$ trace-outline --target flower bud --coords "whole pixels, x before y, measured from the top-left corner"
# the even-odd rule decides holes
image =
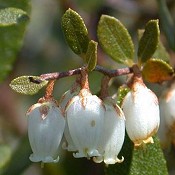
[[[33,152],[34,153],[30,155],[29,159],[34,162],[40,162],[40,161],[44,163],[50,162],[54,162],[54,163],[58,162],[59,158],[58,153],[58,148],[63,135],[65,124],[65,120],[60,110],[55,103],[56,102],[50,101],[43,101],[45,102],[35,104],[31,107],[30,108],[27,113],[28,119],[28,133],[30,144]]]
[[[74,157],[78,158],[82,157],[86,157],[88,158],[94,156],[98,156],[100,155],[97,149],[97,146],[100,138],[103,131],[104,115],[105,109],[102,102],[97,96],[93,95],[86,89],[82,89],[80,94],[72,98],[72,99],[69,103],[66,109],[66,113],[67,121],[71,137],[76,148],[77,148],[78,152],[74,154]]]
[[[138,146],[143,143],[149,143],[149,142],[153,143],[153,141],[152,136],[157,132],[159,125],[160,120],[159,113],[159,107],[158,100],[156,96],[151,90],[147,88],[143,82],[144,81],[135,81],[131,88],[131,91],[127,93],[127,94],[124,99],[122,104],[122,108],[124,112],[126,119],[126,129],[129,136],[132,141],[134,142],[135,146]]]
[[[102,156],[92,158],[97,163],[99,163],[103,161],[106,163],[104,164],[111,164],[120,163],[124,160],[123,156],[121,160],[119,158],[118,160],[118,155],[122,147],[124,141],[125,133],[125,119],[124,114],[120,107],[113,102],[110,101],[113,99],[107,99],[109,100],[105,100],[105,107],[106,109],[104,121],[104,127],[103,134],[99,143],[99,149]]]

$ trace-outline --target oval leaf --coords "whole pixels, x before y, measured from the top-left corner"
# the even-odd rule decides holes
[[[171,79],[174,73],[173,68],[168,64],[164,61],[159,59],[152,59],[148,60],[145,64],[143,68],[142,73],[144,80],[149,81],[147,82],[158,83],[168,80],[170,80]]]
[[[13,64],[15,60],[17,55],[19,52],[21,48],[26,26],[29,20],[29,18],[26,13],[22,10],[17,8],[8,8],[8,7],[9,5],[18,6],[25,9],[26,10],[30,8],[29,1],[25,0],[20,3],[9,1],[7,1],[9,0],[1,2],[0,0],[1,5],[7,7],[7,8],[3,9],[0,10],[0,82],[2,82],[13,68]]]
[[[138,55],[139,63],[143,63],[147,61],[147,60],[151,58],[151,57],[154,53],[157,48],[158,44],[160,31],[159,30],[158,20],[150,20],[146,25],[145,30],[142,37],[141,38],[139,42]]]
[[[89,40],[88,36],[88,32],[84,22],[80,15],[74,11],[70,9],[68,9],[65,13],[62,18],[62,26],[63,32],[65,36],[67,42],[70,47],[74,53],[75,53],[82,56],[86,53],[88,46]]]
[[[98,43],[92,40],[89,42],[87,53],[86,52],[86,57],[87,67],[88,71],[92,71],[95,67],[97,63],[97,47]]]
[[[27,95],[31,95],[35,94],[42,88],[46,85],[47,85],[48,81],[47,80],[43,80],[38,76],[21,76],[11,81],[10,86],[13,90],[19,93],[21,93]]]
[[[163,60],[167,62],[171,61],[170,60],[170,57],[168,51],[167,53],[166,49],[160,39],[160,36],[159,38],[157,48],[152,56],[154,58],[158,58]],[[139,41],[143,35],[144,31],[145,30],[140,30],[139,28],[138,33],[138,35]]]
[[[0,26],[8,26],[13,25],[19,23],[19,22],[25,20],[23,21],[28,20],[28,16],[27,13],[20,9],[14,8],[6,8],[4,9],[0,9]]]
[[[98,38],[101,45],[105,52],[113,59],[117,62],[122,63],[126,65],[131,66],[133,62],[134,54],[134,46],[131,37],[128,32],[127,30],[120,21],[113,17],[105,15],[102,15],[99,22],[97,32]]]

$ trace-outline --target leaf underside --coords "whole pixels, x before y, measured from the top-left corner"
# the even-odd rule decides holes
[[[13,90],[19,93],[27,95],[31,95],[35,94],[42,88],[47,85],[48,81],[44,80],[41,80],[41,78],[37,76],[23,76],[19,77],[11,81],[10,86]]]
[[[174,71],[172,67],[164,61],[160,59],[152,59],[148,60],[145,64],[143,68],[142,73],[144,80],[145,80],[152,83],[160,83],[164,81],[166,81],[172,79],[173,75],[174,75]]]
[[[12,69],[13,68],[13,64],[15,61],[17,57],[17,55],[21,48],[25,30],[27,24],[29,20],[29,18],[26,12],[21,9],[15,8],[7,8],[9,7],[1,9],[0,10],[0,57],[0,82],[1,82],[5,79]],[[1,6],[3,4],[2,2]]]

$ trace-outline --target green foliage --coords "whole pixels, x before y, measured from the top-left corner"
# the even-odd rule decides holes
[[[130,36],[127,30],[120,21],[113,17],[105,15],[102,15],[99,22],[97,32],[99,41],[102,47],[107,54],[113,59],[117,62],[127,65],[131,66],[133,62],[134,54],[134,46]]]
[[[7,145],[1,144],[0,147],[0,173],[1,175],[2,171],[9,161],[11,157],[11,150],[9,146]]]
[[[124,98],[129,91],[130,89],[126,86],[120,86],[117,92],[117,103],[120,107],[122,104],[122,102]]]
[[[20,1],[20,2],[19,4],[18,0],[0,0],[0,9],[11,7],[19,9],[21,9],[29,14],[30,14],[31,8],[31,4],[30,0],[26,0]]]
[[[154,144],[148,144],[144,146],[146,147],[135,149],[134,149],[133,153],[133,157],[131,165],[131,167],[129,175],[135,175],[139,174],[146,175],[168,175],[166,164],[162,150],[160,146],[159,140],[158,139],[156,135],[154,138]]]
[[[66,40],[68,44],[74,53],[75,53],[81,56],[82,57],[84,57],[84,55],[86,52],[88,48],[89,40],[88,36],[88,32],[84,22],[80,15],[76,12],[70,9],[68,9],[65,13],[62,18],[62,27],[65,37]]]
[[[40,77],[36,76],[21,76],[17,78],[12,80],[10,84],[10,87],[17,92],[23,94],[27,95],[31,95],[35,94],[42,88],[47,85],[48,81],[44,80],[43,81]]]
[[[157,0],[159,9],[159,14],[161,22],[162,27],[164,32],[166,36],[170,47],[175,51],[175,24],[171,16],[166,3],[166,0]]]
[[[162,43],[160,39],[160,36],[159,38],[157,48],[152,56],[152,58],[158,58],[163,60],[167,62],[171,61],[170,60],[170,57],[168,51],[167,53],[166,49]],[[143,35],[144,31],[145,30],[140,30],[139,28],[138,33],[138,35],[139,41]]]
[[[147,60],[151,58],[151,57],[154,53],[157,48],[158,44],[160,31],[159,30],[158,20],[150,20],[146,25],[145,30],[142,37],[141,38],[139,42],[138,55],[139,63],[143,63],[147,61]]]
[[[172,79],[174,72],[173,68],[168,64],[164,61],[159,59],[152,59],[148,60],[145,64],[143,68],[142,73],[144,80],[148,81],[149,82],[156,83],[160,83],[164,81],[166,81]]]
[[[120,156],[124,156],[125,159],[123,163],[119,164],[111,165],[110,166],[106,168],[106,175],[115,175],[113,174],[122,175],[168,175],[166,164],[160,145],[158,138],[155,135],[154,140],[155,144],[148,144],[143,147],[135,148],[134,150],[133,145],[133,144],[126,135],[124,144],[120,153]]]
[[[10,161],[8,162],[8,166],[5,166],[7,167],[3,169],[5,170],[3,170],[1,175],[19,175],[31,164],[31,160],[30,162],[29,157],[32,151],[31,150],[28,139],[28,137],[27,135],[25,136],[21,139],[19,144],[17,148],[12,155]]]
[[[20,49],[22,45],[22,41],[24,34],[26,25],[29,19],[29,18],[26,12],[20,9],[12,8],[6,8],[0,10],[0,57],[0,82],[2,82],[12,69],[13,64]]]
[[[4,9],[0,9],[0,24],[1,28],[3,26],[8,26],[16,24],[17,24],[21,21],[26,19],[24,18],[28,19],[27,13],[20,9],[12,8],[6,8]]]
[[[87,67],[88,71],[92,71],[95,67],[97,63],[97,47],[98,43],[92,40],[89,42],[89,43],[87,51],[86,56]]]
[[[155,143],[146,145],[142,147],[135,149],[133,144],[126,134],[126,136],[119,158],[124,155],[125,159],[123,163],[108,166],[105,170],[107,175],[138,175],[142,174],[157,175],[155,174],[163,175],[167,175],[166,163],[158,141],[157,137],[154,138]],[[169,59],[166,51],[159,39],[159,29],[158,20],[150,20],[147,24],[139,43],[138,54],[139,63],[144,63],[142,73],[145,80],[149,82],[158,83],[172,78],[174,71],[164,60]],[[0,72],[3,80],[8,73],[22,44],[22,39],[28,19],[28,16],[26,12],[20,9],[12,7],[14,8],[5,8],[0,10],[0,38],[1,42],[0,53]],[[100,43],[105,52],[115,61],[129,66],[133,66],[134,52],[134,46],[131,37],[126,29],[120,21],[113,17],[105,15],[102,15],[99,22],[97,34]],[[82,18],[78,13],[70,9],[68,9],[62,17],[62,28],[67,42],[72,51],[82,57],[87,64],[88,72],[93,71],[97,63],[97,47],[98,43],[92,40],[90,42],[88,36],[88,31]],[[48,80],[44,80],[39,76],[22,76],[15,79],[10,83],[10,87],[17,92],[28,95],[36,94],[39,90],[48,84]],[[9,166],[5,169],[4,174],[16,175],[21,173],[31,163],[28,159],[28,156],[31,151],[25,137],[24,143],[22,142],[10,161]],[[123,99],[129,90],[129,88],[125,86],[121,86],[118,90],[118,95],[117,104],[121,106]],[[6,159],[0,157],[0,170],[5,165],[9,158],[9,154],[7,154]],[[2,150],[0,146],[0,155],[3,153],[9,153],[8,150]],[[161,59],[151,59],[152,56],[156,56]]]

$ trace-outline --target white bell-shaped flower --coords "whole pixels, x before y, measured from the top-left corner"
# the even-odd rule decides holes
[[[163,117],[165,117],[165,121],[168,126],[169,127],[171,128],[175,123],[175,106],[174,108],[175,102],[175,88],[171,88],[173,89],[169,89],[165,91],[160,100],[161,102],[161,107],[164,112],[165,116]]]
[[[65,149],[69,151],[75,151],[77,150],[74,144],[70,134],[69,128],[67,122],[67,116],[65,116],[66,123],[65,126],[64,136],[66,141],[64,141],[62,145],[63,149]],[[71,99],[78,94],[78,91],[73,91],[69,90],[65,92],[61,98],[60,102],[59,104],[62,109],[65,110],[65,108],[70,99]]]
[[[173,86],[164,91],[161,97],[160,98],[159,103],[160,101],[160,127],[158,131],[158,135],[160,139],[161,144],[164,148],[169,146],[171,142],[171,140],[175,137],[174,133],[175,119],[175,106],[174,108],[175,102],[175,91],[174,84]]]
[[[29,157],[31,161],[36,162],[40,162],[40,161],[44,163],[50,162],[54,162],[55,163],[59,161],[58,150],[59,145],[62,138],[65,126],[65,120],[62,114],[62,113],[55,103],[56,102],[50,101],[46,101],[44,102],[35,104],[29,109],[27,113],[28,119],[28,134],[30,143],[33,153]]]
[[[143,143],[153,143],[153,139],[152,136],[157,132],[159,125],[160,121],[159,112],[159,107],[158,100],[156,96],[151,90],[147,88],[143,82],[144,81],[135,81],[132,87],[130,92],[128,92],[123,101],[122,106],[126,119],[126,129],[129,136],[132,141],[134,142],[135,146],[138,146]]]
[[[66,109],[67,120],[70,133],[72,139],[74,144],[78,151],[78,152],[74,154],[74,157],[78,158],[82,157],[86,157],[88,158],[94,156],[100,156],[100,155],[97,149],[98,143],[102,133],[103,133],[104,116],[105,110],[104,106],[101,100],[96,96],[91,94],[88,90],[84,89],[82,89],[80,94],[72,98],[72,99]]]
[[[112,99],[106,99],[104,103],[106,108],[105,116],[104,121],[104,127],[103,134],[99,143],[99,149],[102,156],[92,158],[97,163],[99,163],[103,161],[106,163],[104,164],[111,164],[120,163],[124,160],[123,156],[121,160],[119,158],[118,160],[118,155],[122,147],[124,141],[125,135],[125,119],[124,114],[120,107],[113,102]]]
[[[169,112],[167,108],[167,103],[164,99],[160,99],[159,101],[160,113],[160,125],[158,131],[158,137],[159,137],[162,148],[168,148],[170,146],[171,140],[171,136],[172,136],[170,127],[167,125],[165,117],[166,118],[167,116],[171,117],[173,117],[169,115]]]

